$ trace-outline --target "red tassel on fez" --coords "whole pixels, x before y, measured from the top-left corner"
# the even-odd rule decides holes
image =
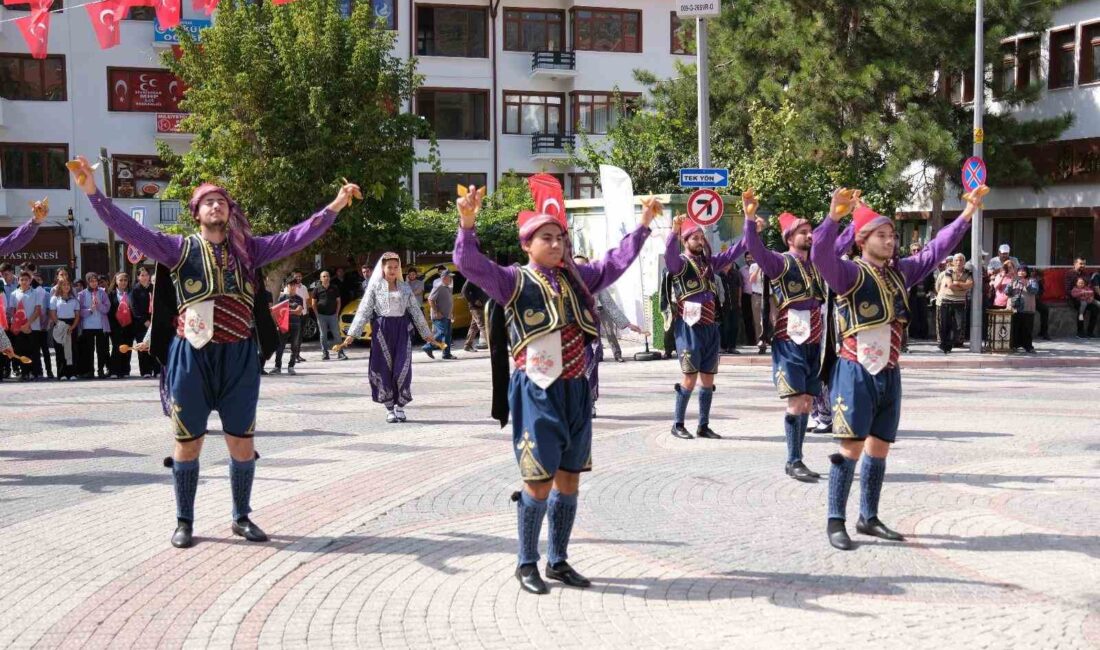
[[[120,23],[129,8],[129,0],[102,0],[104,1],[85,6],[101,49],[109,49],[120,44]]]
[[[15,22],[27,43],[31,56],[36,59],[45,59],[47,55],[50,14],[48,7],[35,9],[29,16],[15,20]]]

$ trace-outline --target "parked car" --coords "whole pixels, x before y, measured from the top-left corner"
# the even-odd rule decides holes
[[[415,265],[402,269],[406,272],[411,268],[415,268],[425,284],[425,299],[422,305],[426,319],[430,321],[430,307],[426,298],[434,283],[438,279],[442,268],[450,270],[453,275],[454,312],[453,317],[454,321],[453,326],[454,331],[463,330],[469,327],[471,321],[469,307],[465,299],[460,293],[465,281],[464,276],[457,271],[453,263],[431,265]],[[346,337],[359,306],[358,298],[342,308],[339,321],[339,325],[342,336]],[[369,323],[358,340],[370,342],[371,336]]]

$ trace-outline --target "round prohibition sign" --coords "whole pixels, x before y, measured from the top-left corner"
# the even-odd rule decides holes
[[[701,226],[709,226],[718,222],[724,214],[724,203],[716,191],[709,189],[700,189],[691,194],[688,201],[687,212],[688,216],[692,221]]]

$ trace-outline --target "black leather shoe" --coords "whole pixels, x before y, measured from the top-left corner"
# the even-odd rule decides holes
[[[802,482],[816,482],[820,475],[810,470],[800,461],[792,463],[787,463],[785,467],[785,471],[788,476]]]
[[[591,586],[591,581],[577,572],[566,562],[562,561],[552,566],[548,564],[545,573],[548,579],[556,580],[572,587],[583,588],[587,588]]]
[[[248,541],[255,542],[265,542],[269,540],[267,534],[248,518],[234,521],[231,527],[233,533],[244,538]]]
[[[536,564],[525,564],[520,566],[516,570],[515,575],[520,584],[522,589],[527,592],[538,595],[544,595],[549,593],[549,589],[539,573],[538,569]]]
[[[723,437],[712,430],[706,425],[700,425],[697,429],[696,433],[696,437],[700,438],[713,439],[720,439]]]
[[[904,541],[905,539],[902,535],[890,529],[876,517],[866,520],[861,516],[857,523],[856,529],[858,533],[876,537],[889,541]]]
[[[835,548],[839,550],[852,550],[854,546],[845,528],[845,521],[837,519],[829,519],[827,527],[827,532],[830,544]]]
[[[192,529],[192,523],[184,521],[178,521],[177,527],[171,539],[172,546],[179,548],[189,548],[193,546]]]
[[[680,423],[672,425],[671,434],[675,437],[683,439],[692,439],[693,437],[691,433]]]

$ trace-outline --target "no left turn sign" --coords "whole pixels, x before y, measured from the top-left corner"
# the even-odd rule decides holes
[[[700,189],[691,194],[688,201],[687,212],[688,216],[692,221],[701,226],[709,226],[718,222],[724,214],[724,203],[716,191],[709,189]]]

